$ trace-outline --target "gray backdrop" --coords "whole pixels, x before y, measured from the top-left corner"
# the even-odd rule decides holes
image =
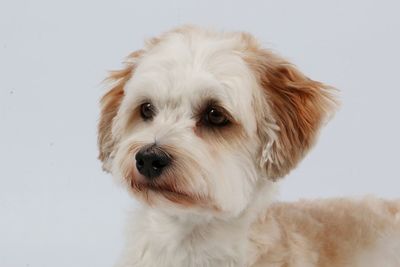
[[[322,133],[319,143],[298,168],[282,181],[281,199],[288,200],[307,198],[372,194],[389,198],[400,197],[399,183],[400,119],[399,91],[400,33],[399,1],[393,1],[219,1],[152,1],[93,1],[0,0],[0,241],[0,266],[63,267],[111,266],[122,246],[122,230],[125,213],[136,203],[103,172],[97,159],[96,128],[98,113],[98,100],[104,90],[100,84],[107,70],[119,68],[122,60],[128,53],[141,47],[143,40],[177,25],[191,23],[227,30],[246,30],[259,37],[266,46],[278,51],[296,64],[309,76],[341,89],[342,108]]]

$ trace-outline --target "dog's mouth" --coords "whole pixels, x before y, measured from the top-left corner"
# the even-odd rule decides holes
[[[184,192],[173,187],[165,184],[157,184],[152,182],[140,183],[136,183],[132,181],[131,182],[131,187],[134,191],[142,193],[148,196],[150,194],[148,193],[153,193],[161,195],[170,200],[174,202],[195,202],[197,198],[191,194]]]
[[[172,188],[164,185],[158,185],[150,183],[146,185],[146,187],[147,189],[158,193],[165,194],[170,194],[175,196],[186,197],[191,197],[190,195],[186,193]]]

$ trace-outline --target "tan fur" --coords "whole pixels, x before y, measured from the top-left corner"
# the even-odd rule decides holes
[[[358,254],[374,245],[381,236],[395,234],[400,234],[400,221],[395,217],[400,215],[400,202],[393,202],[369,198],[362,200],[338,199],[331,200],[303,201],[295,203],[276,203],[271,206],[266,215],[261,217],[252,225],[250,237],[252,245],[259,253],[257,263],[253,266],[283,266],[287,267],[300,266],[299,263],[304,262],[303,266],[338,267],[354,266]]]
[[[315,141],[321,125],[333,110],[337,103],[332,93],[333,88],[322,83],[310,79],[300,72],[295,66],[274,54],[269,51],[261,49],[255,42],[250,40],[251,37],[244,35],[248,43],[248,49],[245,59],[254,71],[257,78],[265,93],[265,106],[269,106],[273,114],[273,121],[278,127],[278,136],[277,141],[273,143],[271,150],[273,160],[267,162],[266,167],[268,176],[273,179],[284,177],[295,167],[313,145]],[[269,141],[265,139],[266,134],[263,132],[261,126],[259,136],[265,142]],[[260,120],[272,120],[267,118],[264,112],[260,112]],[[260,126],[266,122],[260,121]]]
[[[130,61],[137,58],[141,55],[142,51],[139,50],[130,54],[127,58],[130,60],[122,70],[112,71],[106,81],[114,84],[113,85],[112,88],[101,98],[100,103],[101,109],[99,122],[98,127],[98,140],[99,154],[98,158],[102,161],[104,170],[108,171],[105,165],[106,160],[109,158],[114,146],[114,142],[111,131],[112,131],[113,119],[115,118],[124,95],[124,87],[126,83],[131,77],[134,69],[134,64]]]

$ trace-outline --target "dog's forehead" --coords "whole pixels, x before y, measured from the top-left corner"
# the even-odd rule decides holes
[[[139,60],[133,77],[127,84],[125,89],[127,97],[131,99],[150,100],[161,106],[173,102],[190,109],[204,101],[211,99],[216,100],[225,106],[238,118],[242,119],[252,113],[251,106],[255,84],[255,78],[238,51],[234,50],[235,45],[232,40],[221,40],[207,39],[190,42],[181,38],[172,38],[162,42],[145,53]]]

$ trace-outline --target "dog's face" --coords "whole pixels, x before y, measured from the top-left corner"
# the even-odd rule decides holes
[[[125,184],[138,199],[152,206],[172,211],[187,210],[235,216],[245,209],[260,187],[269,179],[273,180],[287,174],[299,161],[312,145],[322,122],[331,109],[333,102],[327,87],[320,83],[310,80],[281,58],[260,48],[255,40],[248,34],[239,33],[219,34],[187,26],[151,40],[144,49],[133,53],[129,58],[125,69],[111,74],[115,86],[102,98],[102,111],[99,127],[100,158],[104,164],[104,168]]]

